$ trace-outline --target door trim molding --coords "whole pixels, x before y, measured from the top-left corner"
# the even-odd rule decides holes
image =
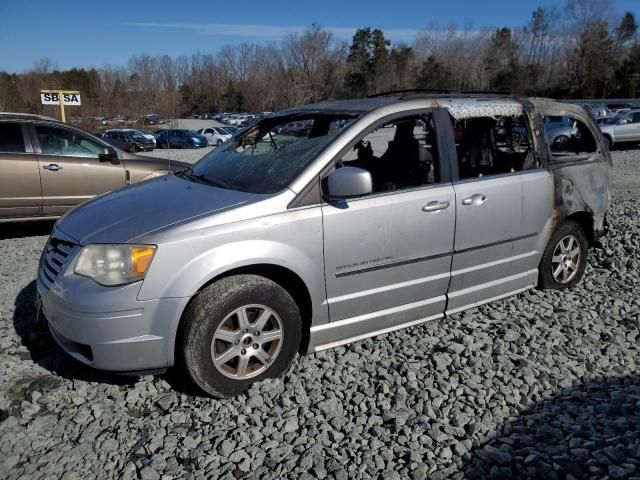
[[[497,246],[508,243],[520,241],[538,236],[538,233],[531,233],[529,234],[523,235],[499,241],[458,250],[454,250],[434,255],[412,259],[393,262],[373,266],[344,272],[336,273],[334,277],[339,278],[390,268],[442,258],[456,254],[461,254],[486,248]]]
[[[399,261],[382,264],[346,272],[336,273],[334,277],[339,278],[364,273],[400,266],[432,260],[449,256],[453,254],[453,250],[448,252],[442,253],[434,255]]]
[[[460,254],[491,247],[501,245],[506,243],[519,241],[538,236],[538,233],[531,233],[529,234],[523,235],[516,237],[511,238],[490,243],[458,250],[454,250],[453,254]]]

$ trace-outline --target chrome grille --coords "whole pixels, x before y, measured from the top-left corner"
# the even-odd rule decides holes
[[[50,237],[43,253],[40,268],[40,278],[43,283],[48,289],[57,277],[65,264],[77,247],[77,245],[71,242],[53,237]]]

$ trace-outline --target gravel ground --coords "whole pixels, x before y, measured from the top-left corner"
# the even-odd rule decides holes
[[[202,397],[174,376],[130,378],[93,371],[69,359],[57,349],[47,331],[34,323],[33,296],[37,260],[50,225],[22,228],[0,240],[0,479],[215,478],[377,478],[386,479],[463,478],[626,478],[640,475],[640,359],[639,355],[640,151],[614,152],[616,189],[610,214],[611,230],[602,250],[593,250],[585,278],[577,288],[566,292],[529,292],[429,324],[298,359],[284,379],[264,382],[237,399],[220,401]]]

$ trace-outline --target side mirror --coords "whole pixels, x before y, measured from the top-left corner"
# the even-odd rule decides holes
[[[102,152],[98,155],[99,161],[104,162],[111,162],[115,164],[119,163],[119,161],[117,153],[113,150],[106,147],[105,147]]]
[[[366,170],[355,167],[343,167],[333,171],[326,179],[326,189],[324,197],[327,200],[338,200],[361,196],[371,193],[373,190],[371,174]]]

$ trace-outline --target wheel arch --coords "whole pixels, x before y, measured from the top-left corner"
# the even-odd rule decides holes
[[[312,319],[313,306],[310,292],[307,286],[300,276],[288,268],[276,264],[266,263],[259,263],[250,265],[241,266],[222,272],[203,283],[191,297],[181,313],[176,333],[174,345],[174,362],[180,358],[178,349],[182,343],[184,322],[184,315],[190,303],[205,289],[210,285],[224,278],[239,275],[245,275],[249,274],[261,276],[270,280],[282,287],[290,294],[298,306],[302,322],[302,337],[298,351],[302,353],[306,352],[308,346]]]
[[[594,223],[593,215],[588,212],[584,211],[580,211],[569,214],[565,219],[565,221],[573,221],[579,224],[583,229],[588,239],[590,247],[595,240]]]

